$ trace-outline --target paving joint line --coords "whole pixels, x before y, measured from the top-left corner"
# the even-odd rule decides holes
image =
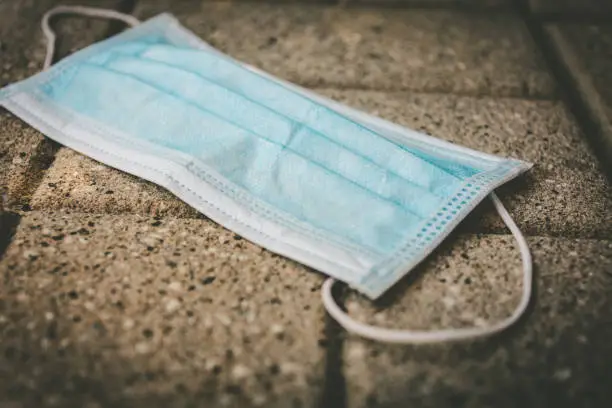
[[[322,408],[348,408],[346,379],[344,373],[344,341],[347,333],[326,311],[324,319],[325,319],[324,333],[326,353],[324,373],[324,383],[318,406]],[[346,298],[346,291],[343,285],[335,285],[332,289],[333,295],[341,308],[345,309],[344,305]]]
[[[58,151],[62,146],[58,143],[46,137],[36,149],[31,159],[28,169],[31,174],[25,187],[25,191],[17,197],[5,207],[4,202],[0,208],[0,259],[2,258],[16,231],[24,214],[31,211],[30,203],[32,194],[40,185],[46,172],[54,162]],[[123,29],[123,23],[113,21],[101,37],[101,39],[107,38],[119,32]],[[133,0],[122,0],[117,6],[116,10],[126,13],[131,13],[135,7],[137,1]],[[61,48],[62,42],[61,36],[58,40],[58,48]]]
[[[17,213],[9,211],[0,211],[0,259],[2,259],[14,235],[21,220],[21,216]]]
[[[44,177],[45,173],[54,162],[57,154],[62,145],[46,137],[40,145],[36,153],[44,158],[42,164],[35,159],[34,167],[38,166],[32,174],[26,187],[26,192],[20,196],[17,203],[23,207],[24,211],[30,211],[30,206],[31,196],[40,185]],[[109,22],[109,26],[101,36],[100,40],[105,39],[114,35],[121,31],[124,27],[124,23],[114,20]],[[135,6],[135,0],[123,0],[117,5],[116,10],[126,13],[131,13]],[[58,36],[56,49],[61,49],[66,40],[63,36]],[[53,62],[58,60],[54,57]]]
[[[609,24],[612,18],[612,12],[610,11],[597,14],[579,10],[572,11],[540,11],[542,12],[534,11],[530,12],[530,17],[542,23],[574,23],[587,24],[592,23],[599,24],[604,23]]]
[[[514,12],[513,8],[507,5],[491,6],[485,6],[471,5],[465,2],[458,2],[455,0],[449,0],[442,2],[432,2],[429,0],[419,0],[406,2],[402,0],[379,1],[373,0],[363,0],[359,1],[351,0],[339,0],[338,6],[346,8],[369,8],[399,10],[422,10],[445,11],[450,11],[463,12],[475,14],[487,14],[503,12]]]
[[[612,184],[612,133],[609,120],[602,111],[599,93],[592,84],[588,75],[584,75],[584,68],[575,57],[574,53],[564,39],[554,31],[546,30],[544,23],[531,13],[525,3],[519,0],[515,0],[515,5],[532,37],[548,66],[549,70],[559,86],[561,99],[576,120],[583,133],[584,137],[607,177],[608,181]]]
[[[109,26],[106,31],[103,35],[103,39],[107,38],[119,33],[126,27],[125,23],[115,20],[109,20]],[[138,0],[121,0],[117,6],[116,10],[122,13],[131,15],[135,9],[138,2]]]

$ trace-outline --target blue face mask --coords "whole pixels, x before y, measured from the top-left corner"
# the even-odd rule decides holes
[[[50,137],[97,160],[163,186],[212,219],[264,247],[298,261],[342,281],[373,299],[379,296],[429,254],[476,205],[500,185],[529,169],[530,163],[485,154],[435,139],[355,110],[278,79],[220,53],[183,28],[173,17],[164,14],[140,24],[132,17],[113,12],[81,8],[62,8],[51,11],[42,23],[50,43],[46,65],[50,65],[54,37],[47,24],[51,15],[61,12],[75,12],[121,19],[137,27],[72,55],[46,71],[0,91],[0,104]],[[395,332],[372,328],[350,320],[332,301],[330,280],[325,286],[324,301],[330,312],[348,329],[372,338],[391,341],[431,341],[482,334],[483,329],[429,333]],[[525,296],[529,300],[530,261],[525,246]],[[514,317],[486,331],[496,331],[510,324],[526,306],[525,298]]]

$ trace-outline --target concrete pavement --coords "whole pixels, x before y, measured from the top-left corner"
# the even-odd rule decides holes
[[[0,180],[4,196],[0,240],[0,406],[158,407],[477,407],[606,406],[612,384],[610,319],[612,274],[612,190],[581,122],[576,120],[561,96],[570,84],[556,80],[525,23],[507,1],[441,2],[429,7],[415,7],[411,1],[375,4],[302,2],[98,1],[94,5],[127,9],[143,20],[166,10],[207,41],[230,54],[335,99],[446,140],[491,153],[516,157],[536,163],[531,173],[501,189],[500,195],[528,239],[534,255],[537,288],[529,313],[515,328],[491,339],[441,346],[389,346],[359,339],[339,329],[323,311],[319,291],[323,275],[266,251],[213,223],[158,186],[106,166],[52,142],[4,110],[0,115]],[[396,328],[433,328],[481,325],[507,316],[515,306],[520,292],[520,257],[512,239],[489,204],[482,204],[433,255],[375,304],[347,290],[339,297],[350,314],[365,321]],[[44,41],[38,26],[41,15],[55,0],[0,2],[1,81],[3,85],[37,72],[44,57]],[[100,20],[58,18],[62,55],[112,34],[118,28]],[[584,56],[594,70],[588,74],[602,90],[610,82],[596,51]]]

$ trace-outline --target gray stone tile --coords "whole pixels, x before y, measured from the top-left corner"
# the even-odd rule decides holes
[[[143,19],[165,11],[175,14],[181,22],[211,44],[235,57],[286,79],[310,87],[326,87],[384,89],[396,90],[403,89],[431,92],[453,92],[483,95],[500,95],[553,97],[555,93],[554,83],[546,71],[525,28],[517,16],[507,13],[470,14],[456,11],[383,9],[328,7],[317,5],[294,5],[235,3],[175,2],[167,0],[140,2],[135,13]]]
[[[455,0],[455,2],[459,7],[476,8],[488,9],[495,8],[504,8],[504,9],[513,7],[511,1],[507,0]]]
[[[44,209],[48,210],[64,208],[89,213],[137,213],[158,216],[169,215],[181,217],[201,217],[201,214],[164,189],[145,180],[122,172],[95,161],[68,148],[62,148],[57,154],[53,164],[46,173],[42,182],[32,197],[31,204],[32,209]]]
[[[52,161],[57,145],[51,143],[41,134],[23,123],[14,116],[0,109],[0,192],[5,206],[13,207],[27,203],[32,192],[40,180],[43,171]],[[33,1],[19,0],[0,3],[0,87],[35,74],[41,69],[45,54],[44,38],[40,26],[40,21],[44,12],[61,2],[53,0]],[[109,26],[107,22],[99,20],[59,17],[52,22],[58,34],[58,51],[56,55],[60,57],[102,38]],[[101,0],[93,2],[89,5],[112,8],[119,3],[115,0]],[[76,2],[69,0],[68,4]]]
[[[340,0],[340,3],[345,4],[355,4],[362,5],[381,6],[392,5],[396,6],[417,7],[449,7],[455,5],[457,1],[451,0]]]
[[[365,5],[376,6],[382,6],[391,5],[399,7],[418,7],[422,8],[437,7],[441,7],[452,8],[457,7],[469,9],[497,9],[501,8],[508,9],[511,5],[508,0],[339,0],[340,3]]]
[[[598,0],[529,0],[529,6],[531,11],[535,13],[565,15],[570,18],[574,17],[578,14],[589,14],[597,17],[601,17],[603,12],[606,15],[612,15],[612,5],[610,2]]]
[[[488,153],[517,158],[535,163],[535,167],[529,173],[500,189],[500,196],[522,230],[527,234],[556,235],[583,237],[609,237],[612,233],[612,191],[589,149],[580,130],[562,104],[557,102],[491,98],[476,98],[447,95],[322,90],[325,95],[389,120],[449,141]],[[488,201],[465,221],[463,227],[474,232],[505,232],[505,226]]]
[[[0,67],[0,87],[19,80],[24,79],[40,71],[45,57],[46,50],[45,41],[41,27],[41,19],[45,12],[58,5],[82,4],[75,0],[62,1],[56,0],[17,0],[4,2],[0,6],[0,32],[2,60]],[[76,50],[84,47],[102,38],[108,29],[109,24],[107,20],[95,19],[73,16],[58,16],[52,20],[52,26],[56,31],[58,41],[56,58],[60,58]],[[87,6],[115,9],[121,0],[94,0],[88,2]]]
[[[608,25],[564,24],[559,24],[557,26],[567,41],[572,46],[578,60],[582,61],[585,73],[590,76],[594,86],[599,92],[604,103],[608,119],[612,121],[612,60],[610,56],[612,53],[612,26]]]
[[[602,164],[607,167],[608,171],[612,176],[612,92],[610,88],[612,81],[610,56],[612,52],[612,26],[604,24],[597,25],[558,23],[551,23],[544,26],[543,32],[548,38],[551,43],[552,55],[557,58],[559,71],[567,83],[568,97],[572,104],[574,109],[581,118],[591,142],[595,146]]]
[[[7,112],[0,110],[0,189],[2,208],[12,208],[26,205],[33,190],[38,184],[42,176],[42,172],[52,161],[57,147],[45,139],[43,135]]]
[[[265,251],[206,220],[157,219],[148,217],[31,212],[23,218],[11,245],[0,263],[0,270],[4,280],[0,292],[0,406],[31,406],[142,407],[148,406],[317,407],[323,377],[324,355],[323,313],[319,293],[322,277],[304,267]]]
[[[345,374],[349,408],[410,406],[429,407],[479,407],[606,406],[612,369],[607,363],[612,356],[609,310],[612,304],[608,294],[612,286],[612,242],[533,237],[529,241],[534,257],[537,287],[529,312],[515,327],[496,337],[478,341],[426,346],[385,345],[348,335],[344,345]],[[427,261],[374,305],[360,296],[349,294],[345,304],[350,314],[358,319],[380,326],[409,329],[454,328],[491,323],[510,314],[519,298],[521,272],[520,259],[511,236],[495,236],[479,235],[450,239]]]

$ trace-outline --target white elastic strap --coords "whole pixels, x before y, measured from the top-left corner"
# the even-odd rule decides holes
[[[420,344],[425,343],[434,343],[461,340],[490,335],[502,331],[516,322],[526,310],[530,300],[532,288],[532,258],[526,240],[513,220],[495,193],[491,193],[490,198],[501,217],[516,239],[522,257],[523,277],[522,297],[519,304],[511,316],[495,324],[485,327],[462,328],[431,331],[398,330],[382,328],[358,322],[345,313],[336,303],[332,295],[332,286],[336,281],[331,277],[324,282],[322,289],[322,295],[323,303],[329,314],[343,327],[348,331],[369,339],[390,343]]]
[[[47,69],[51,66],[53,57],[55,50],[55,44],[56,36],[49,24],[50,19],[54,16],[60,14],[74,14],[102,18],[119,20],[131,26],[135,26],[141,23],[139,20],[133,16],[112,10],[80,6],[58,6],[45,13],[42,19],[42,29],[47,41],[47,48],[46,55],[43,67],[43,71]]]

